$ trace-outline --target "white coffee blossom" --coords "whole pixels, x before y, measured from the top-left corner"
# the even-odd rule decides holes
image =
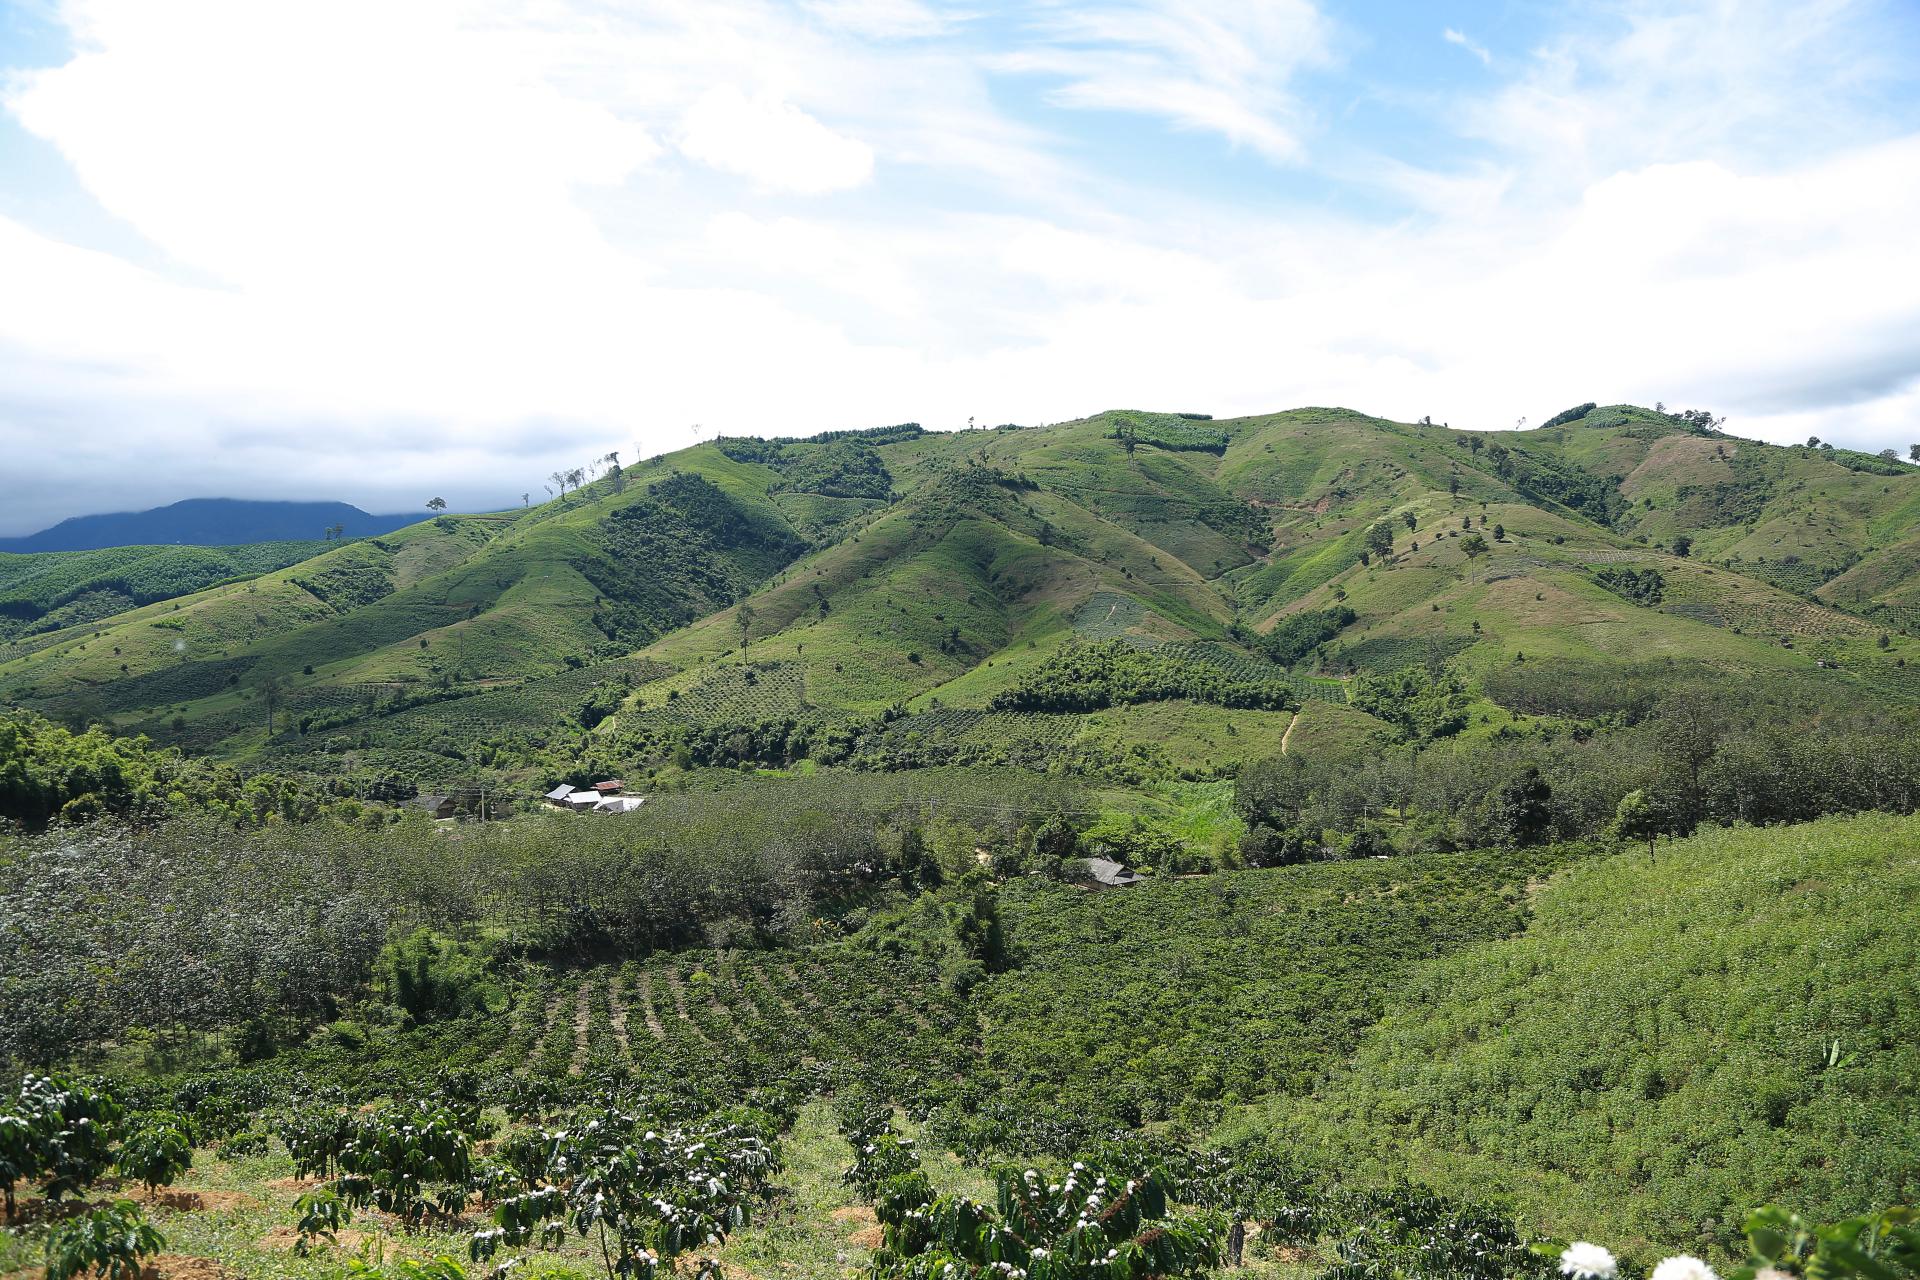
[[[1649,1280],[1718,1280],[1717,1275],[1707,1263],[1689,1254],[1666,1258],[1656,1266]]]
[[[1606,1248],[1589,1242],[1575,1241],[1560,1254],[1559,1268],[1562,1275],[1574,1280],[1615,1280],[1618,1271],[1616,1259]]]

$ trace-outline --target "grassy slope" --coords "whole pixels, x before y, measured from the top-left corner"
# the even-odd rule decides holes
[[[900,501],[831,498],[782,490],[780,471],[701,445],[630,468],[621,495],[606,481],[526,512],[432,522],[327,553],[304,565],[131,613],[0,664],[0,695],[56,712],[77,703],[151,730],[180,715],[195,726],[191,740],[244,751],[258,738],[246,688],[270,672],[297,685],[294,705],[338,706],[344,689],[377,682],[495,684],[636,650],[678,672],[638,691],[642,706],[699,687],[741,643],[734,598],[751,588],[753,658],[800,664],[804,706],[830,718],[869,715],[891,705],[978,707],[1072,636],[1216,641],[1235,617],[1263,631],[1292,611],[1344,604],[1360,616],[1326,651],[1335,668],[1387,669],[1443,651],[1472,672],[1523,660],[1689,657],[1744,671],[1806,671],[1877,695],[1920,696],[1920,645],[1901,633],[1881,652],[1878,634],[1920,600],[1914,528],[1920,521],[1920,471],[1887,476],[1849,469],[1821,452],[1690,434],[1663,415],[1617,406],[1542,432],[1472,434],[1312,408],[1205,425],[1218,451],[1139,445],[1130,455],[1114,434],[1124,420],[1154,432],[1183,425],[1165,415],[1109,413],[1041,429],[930,435],[877,447]],[[703,554],[670,542],[642,556],[610,546],[648,487],[682,471],[717,485],[743,522],[793,539],[792,551]],[[1658,608],[1636,603],[1595,584],[1605,568],[1657,569],[1669,585]],[[1365,529],[1383,519],[1396,531],[1393,558],[1357,564]],[[1475,563],[1461,552],[1464,521],[1508,534]],[[1696,539],[1691,560],[1661,549],[1684,529]],[[1809,598],[1816,586],[1824,600],[1882,616],[1862,620]],[[1588,500],[1609,492],[1611,526]],[[1581,497],[1540,478],[1587,486]]]
[[[0,640],[44,636],[68,627],[96,625],[128,609],[189,594],[223,582],[272,571],[305,560],[330,548],[327,542],[289,541],[219,547],[137,546],[88,551],[0,554]]]
[[[656,576],[620,553],[620,517],[648,500],[648,486],[680,471],[701,476],[725,497],[721,525],[759,525],[797,546],[791,527],[765,492],[769,473],[704,449],[628,470],[621,493],[608,481],[523,514],[443,518],[339,549],[294,568],[125,615],[96,640],[91,631],[0,667],[0,685],[21,701],[54,709],[76,696],[164,736],[170,713],[221,738],[244,732],[259,718],[240,705],[262,678],[275,675],[293,686],[288,706],[327,705],[334,692],[365,683],[494,682],[536,675],[608,647],[610,630],[656,634],[723,604],[728,596],[763,578],[783,559],[758,546],[687,552]],[[634,616],[619,624],[606,622],[601,582],[615,582]]]
[[[1910,1085],[1920,1074],[1920,985],[1909,957],[1920,919],[1920,819],[1871,816],[1779,829],[1714,832],[1662,849],[1652,865],[1643,850],[1576,866],[1537,894],[1526,933],[1433,961],[1403,984],[1348,1066],[1312,1106],[1278,1122],[1343,1162],[1377,1175],[1403,1171],[1465,1193],[1509,1192],[1532,1221],[1550,1230],[1616,1240],[1725,1242],[1743,1207],[1770,1199],[1831,1217],[1871,1204],[1911,1202],[1920,1188],[1920,1115]]]

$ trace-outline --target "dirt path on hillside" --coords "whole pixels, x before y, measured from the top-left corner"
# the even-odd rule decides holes
[[[627,1026],[628,1010],[624,1002],[621,981],[617,975],[609,979],[607,990],[611,1027],[623,1058],[631,1060],[632,1056]]]
[[[1286,754],[1289,750],[1291,737],[1295,729],[1300,723],[1301,715],[1299,711],[1295,711],[1292,715],[1288,728],[1284,733],[1280,747],[1281,754]]]
[[[650,975],[643,971],[640,977],[638,991],[640,1005],[645,1023],[649,1032],[655,1040],[664,1040],[666,1036],[665,1030],[658,1016]]]
[[[591,1009],[591,988],[588,982],[582,981],[577,989],[573,1024],[575,1043],[569,1070],[570,1075],[582,1075],[587,1058],[589,1046],[588,1037]]]

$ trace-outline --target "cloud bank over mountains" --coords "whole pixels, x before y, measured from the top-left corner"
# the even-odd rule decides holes
[[[0,455],[6,456],[4,532],[195,495],[324,496],[390,510],[441,492],[461,507],[517,499],[552,467],[610,449],[654,453],[716,430],[778,434],[884,422],[1049,421],[1120,404],[1229,414],[1320,402],[1494,429],[1589,398],[1710,406],[1743,433],[1902,449],[1920,430],[1920,17],[1899,3],[1623,0],[1515,19],[1510,6],[1336,6],[1300,0],[1159,0],[959,6],[908,0],[658,0],[613,8],[572,0],[464,3],[66,0],[7,11],[0,48]]]

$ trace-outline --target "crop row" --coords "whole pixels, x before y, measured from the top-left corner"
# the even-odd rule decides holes
[[[912,961],[829,947],[791,951],[700,951],[578,970],[542,972],[529,976],[517,990],[504,1061],[549,1076],[629,1072],[641,1078],[730,1080],[743,1087],[781,1082],[812,1088],[868,1071],[878,1063],[901,1085],[963,1071],[974,1053],[974,1022],[964,1002],[946,992],[931,969]]]
[[[806,710],[804,668],[796,662],[779,662],[746,666],[728,665],[663,702],[649,697],[647,701],[695,724],[749,723],[795,716]]]

